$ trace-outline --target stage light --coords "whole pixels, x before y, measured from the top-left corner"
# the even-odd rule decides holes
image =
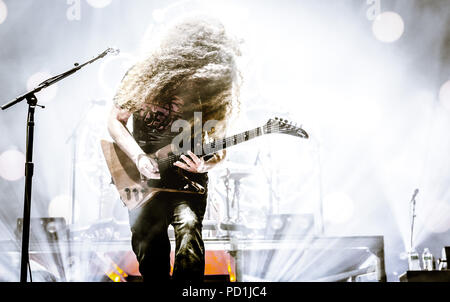
[[[403,34],[404,30],[404,24],[403,20],[401,16],[394,12],[385,12],[378,15],[373,22],[372,29],[373,33],[378,40],[382,42],[389,43],[397,41]]]
[[[27,90],[31,90],[35,88],[41,83],[49,78],[53,77],[50,73],[43,71],[36,73],[29,77],[27,81]],[[37,94],[38,102],[41,103],[47,103],[54,99],[57,93],[58,89],[57,83],[53,85],[48,87],[44,89]]]
[[[229,274],[230,282],[235,282],[236,280],[236,276],[231,266],[231,264],[229,260],[227,267],[228,272]]]
[[[0,155],[0,176],[5,179],[11,181],[15,181],[20,179],[24,176],[25,166],[25,156],[22,152],[15,150],[11,149],[4,152]]]
[[[280,230],[283,226],[284,224],[282,220],[280,219],[282,218],[277,217],[275,218],[271,221],[271,228],[276,231]]]
[[[96,254],[99,259],[103,264],[103,268],[104,272],[108,277],[108,278],[114,282],[126,282],[126,278],[128,277],[128,274],[113,261],[110,256],[109,256],[105,253],[96,253]]]
[[[155,9],[152,14],[153,17],[156,22],[160,23],[164,21],[165,17],[165,11],[162,9]]]
[[[435,233],[444,233],[450,230],[450,206],[449,202],[441,201],[439,202],[431,203],[428,212],[427,216],[422,220],[425,228],[429,231]]]
[[[105,59],[101,64],[99,68],[98,74],[98,78],[100,85],[108,97],[112,98],[114,96],[117,85],[119,84],[122,78],[121,77],[134,63],[136,61],[136,57],[131,54],[125,53],[121,53],[116,56],[110,56]]]
[[[450,80],[449,80],[442,85],[439,92],[439,99],[442,105],[448,110],[450,110]]]
[[[87,3],[91,6],[95,8],[103,8],[111,4],[112,0],[87,0]]]
[[[343,223],[348,221],[352,217],[354,210],[354,203],[352,199],[344,193],[339,192],[335,192],[330,194],[325,197],[323,201],[324,205],[324,217],[325,221],[333,223]]]
[[[0,1],[0,24],[4,23],[6,19],[8,14],[8,10],[6,4],[1,0]]]

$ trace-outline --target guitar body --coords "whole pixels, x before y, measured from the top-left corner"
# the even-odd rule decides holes
[[[182,186],[178,181],[178,187],[173,187],[169,184],[164,182],[165,176],[165,171],[160,169],[161,179],[143,179],[135,164],[120,148],[117,144],[109,141],[101,140],[101,145],[104,156],[113,181],[119,193],[121,199],[125,206],[130,210],[140,207],[151,201],[154,196],[159,192],[178,192],[198,194],[204,193],[204,191],[193,188],[191,184],[185,181]],[[162,153],[166,154],[164,147],[161,151],[156,152],[155,156],[161,155]],[[180,179],[183,179],[183,175],[180,173]]]

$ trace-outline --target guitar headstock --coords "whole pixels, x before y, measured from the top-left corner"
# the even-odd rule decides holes
[[[309,136],[307,132],[300,126],[298,126],[294,123],[288,121],[288,120],[275,117],[274,119],[270,119],[264,126],[266,133],[277,133],[286,134],[298,137],[307,139]]]

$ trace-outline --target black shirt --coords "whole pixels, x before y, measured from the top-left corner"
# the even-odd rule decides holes
[[[182,99],[174,96],[173,100],[169,101],[162,105],[150,103],[146,104],[139,110],[133,114],[133,136],[145,153],[153,153],[162,148],[170,144],[175,136],[180,132],[172,132],[171,129],[173,122],[179,119],[189,120],[190,114],[193,115],[193,113],[183,111],[184,103]],[[183,175],[205,187],[205,189],[208,181],[207,173],[192,173],[183,170]],[[174,182],[181,181],[174,172],[179,168],[174,166],[168,174],[160,176],[170,178],[170,181]]]

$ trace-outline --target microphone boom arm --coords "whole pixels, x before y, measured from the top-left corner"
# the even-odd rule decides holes
[[[97,56],[90,60],[82,64],[74,63],[75,67],[63,73],[48,79],[39,84],[36,88],[20,96],[8,103],[0,107],[3,111],[22,101],[32,96],[43,89],[48,87],[69,76],[73,74],[85,66],[94,62],[104,57],[109,53],[117,54],[119,50],[117,49],[109,48]]]
[[[20,282],[27,282],[27,266],[30,270],[31,275],[31,271],[29,261],[29,248],[30,226],[32,191],[32,182],[34,171],[33,155],[34,135],[35,122],[34,118],[35,108],[37,106],[44,108],[44,106],[38,105],[38,101],[35,94],[45,88],[52,85],[61,80],[73,74],[84,66],[104,57],[109,53],[117,53],[117,50],[109,48],[103,52],[103,53],[81,65],[75,62],[75,67],[61,74],[48,79],[41,83],[34,89],[18,97],[17,98],[1,107],[2,111],[24,100],[27,100],[28,106],[27,124],[26,143],[25,179],[25,187],[23,212],[22,235],[21,261],[20,270]]]

